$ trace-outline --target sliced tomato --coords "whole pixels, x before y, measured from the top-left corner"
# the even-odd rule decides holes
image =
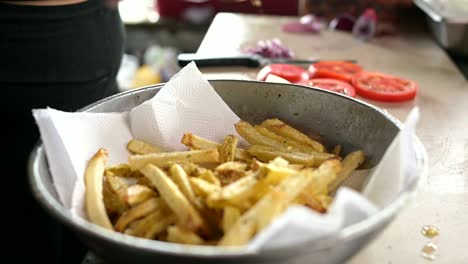
[[[418,87],[417,83],[412,81],[382,73],[372,72],[361,72],[353,77],[352,83],[355,88],[358,95],[374,100],[392,102],[400,102],[414,99],[417,93]]]
[[[355,91],[354,87],[349,84],[349,83],[338,80],[326,78],[315,78],[317,79],[312,79],[305,81],[298,82],[298,84],[316,87],[340,93],[353,97],[355,96]]]
[[[329,78],[336,79],[348,82],[351,82],[352,77],[363,70],[361,66],[353,63],[341,61],[320,61],[309,66],[309,75],[315,78]]]
[[[285,79],[291,82],[298,82],[302,80],[306,80],[309,79],[308,72],[304,69],[298,66],[287,64],[271,64],[266,66],[260,70],[257,76],[257,80],[264,81],[269,74],[275,75]]]

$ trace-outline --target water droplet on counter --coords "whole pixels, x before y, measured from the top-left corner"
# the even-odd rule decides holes
[[[439,229],[436,227],[432,225],[426,225],[422,228],[421,232],[423,235],[429,238],[432,238],[438,235],[439,235]]]
[[[432,242],[427,242],[429,243],[425,244],[421,251],[422,251],[422,256],[426,259],[430,260],[434,260],[436,256],[435,255],[436,252],[438,248],[437,249],[437,245]]]

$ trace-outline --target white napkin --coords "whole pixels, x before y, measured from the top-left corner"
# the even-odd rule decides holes
[[[159,91],[155,97],[128,112],[120,113],[67,113],[48,108],[32,111],[40,130],[55,187],[62,203],[77,217],[84,217],[84,172],[87,161],[101,146],[108,149],[110,154],[109,163],[111,165],[127,161],[128,153],[126,145],[130,139],[135,138],[147,141],[168,150],[178,150],[186,148],[179,142],[184,132],[191,132],[212,140],[220,142],[227,134],[237,135],[233,125],[240,120],[219,96],[198,70],[193,62],[184,68]],[[256,236],[248,246],[252,249],[257,250],[262,248],[275,247],[291,241],[316,239],[335,234],[342,228],[362,220],[374,213],[378,210],[374,203],[378,205],[381,200],[388,202],[399,194],[399,190],[393,190],[391,194],[384,197],[368,195],[370,201],[357,192],[344,187],[338,191],[335,201],[326,215],[320,215],[304,207],[296,206],[290,208],[269,227]],[[401,159],[399,151],[392,151],[382,162],[389,162]],[[386,173],[381,173],[371,176],[378,179]],[[364,190],[372,190],[369,183]],[[415,127],[409,127],[411,135]],[[399,182],[401,177],[393,177]],[[401,189],[405,185],[397,184]]]

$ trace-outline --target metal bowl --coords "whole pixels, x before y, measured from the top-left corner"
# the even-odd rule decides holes
[[[249,263],[340,263],[353,255],[384,229],[413,195],[416,188],[416,184],[402,192],[395,195],[393,202],[368,219],[343,229],[336,237],[293,244],[274,250],[265,250],[258,252],[250,252],[240,248],[218,248],[210,246],[187,246],[132,237],[103,229],[83,219],[74,217],[60,202],[54,188],[43,147],[39,144],[32,152],[30,157],[29,172],[30,182],[34,196],[51,215],[71,228],[90,249],[106,261],[113,263]],[[252,122],[258,122],[266,118],[275,117],[285,120],[308,133],[323,135],[327,140],[326,145],[331,146],[340,142],[345,150],[364,149],[371,163],[377,164],[384,152],[400,129],[401,123],[387,113],[367,103],[332,92],[302,86],[249,81],[217,80],[210,82],[218,93],[240,118]],[[156,85],[126,92],[104,99],[81,110],[89,112],[105,112],[126,111],[153,97],[163,85]],[[425,174],[427,169],[426,152],[420,141],[415,136],[414,140],[418,157],[418,174]]]

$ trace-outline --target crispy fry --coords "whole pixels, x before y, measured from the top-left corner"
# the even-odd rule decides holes
[[[217,186],[221,186],[221,184],[220,179],[218,179],[212,170],[206,170],[199,172],[197,176],[196,174],[197,177],[206,181]]]
[[[112,225],[106,212],[103,197],[103,177],[106,164],[108,156],[108,152],[102,148],[97,151],[97,152],[90,160],[87,165],[85,172],[86,198],[86,212],[90,221],[104,228],[112,230]]]
[[[354,151],[349,154],[343,159],[342,164],[342,169],[337,175],[336,179],[330,183],[329,182],[328,188],[330,193],[335,192],[343,181],[348,178],[349,175],[362,164],[365,160],[365,156],[363,151]]]
[[[136,184],[127,188],[124,199],[129,206],[134,206],[151,198],[157,196],[157,193],[152,189],[144,185]]]
[[[121,179],[117,176],[110,174],[105,176],[105,179],[103,185],[103,198],[107,213],[112,216],[117,215],[121,215],[128,208],[128,204],[125,200],[125,194],[128,187],[126,183]]]
[[[220,192],[215,192],[208,196],[206,201],[209,206],[215,208],[222,208],[225,206],[230,205],[240,207],[246,207],[250,206],[250,197],[252,197],[255,192],[258,181],[257,177],[260,172],[259,171],[250,174],[222,188]]]
[[[234,135],[229,135],[224,139],[223,143],[218,149],[220,157],[220,162],[222,163],[232,161],[234,161],[236,148],[237,148],[238,140]]]
[[[156,186],[162,197],[167,203],[177,217],[180,224],[189,230],[196,231],[202,227],[204,223],[200,215],[183,194],[174,182],[160,169],[152,164],[147,164],[141,171],[144,175],[150,179],[152,183]]]
[[[316,153],[317,151],[311,146],[306,144],[300,143],[291,139],[281,136],[277,134],[265,127],[256,125],[255,127],[254,125],[255,130],[261,134],[275,141],[280,145],[283,145],[292,150],[303,153]]]
[[[253,145],[258,145],[272,147],[281,150],[288,150],[288,146],[282,142],[279,142],[258,132],[250,123],[243,121],[241,121],[237,123],[236,122],[235,127],[237,132],[248,142]]]
[[[177,164],[182,167],[182,168],[188,176],[192,176],[197,173],[200,167],[196,164],[192,162],[182,161],[177,161],[175,162],[170,162],[168,163],[169,169],[172,165]]]
[[[195,195],[190,182],[188,176],[182,167],[183,166],[177,165],[179,164],[175,164],[170,167],[171,176],[172,180],[176,183],[180,190],[185,196],[188,200],[190,202],[194,205],[197,203],[196,200]]]
[[[213,193],[218,192],[220,191],[220,187],[216,185],[210,183],[202,179],[192,177],[191,179],[190,177],[190,182],[196,194],[204,198],[212,194]]]
[[[217,175],[220,180],[222,186],[224,186],[236,181],[241,178],[247,175],[246,168],[247,170],[247,164],[234,161],[230,161],[232,162],[227,162],[222,164],[215,168],[215,171]]]
[[[226,206],[223,210],[222,227],[223,231],[226,232],[235,224],[240,217],[241,213],[239,209],[235,207],[230,206]]]
[[[150,198],[144,202],[130,209],[121,215],[117,221],[115,225],[115,229],[120,232],[122,232],[126,229],[127,225],[133,221],[138,219],[144,217],[157,209],[162,207],[167,206],[164,201],[160,198]]]
[[[181,143],[194,150],[213,149],[218,148],[222,145],[221,144],[208,140],[192,134],[190,133],[186,133],[183,137]],[[245,149],[237,148],[235,150],[235,159],[237,160],[246,161],[244,160],[249,160],[250,158],[249,154],[247,153]]]
[[[144,155],[133,155],[129,157],[129,164],[132,170],[137,170],[142,169],[145,165],[150,164],[157,166],[165,166],[168,162],[183,161],[187,161],[196,163],[200,163],[207,162],[207,163],[219,161],[219,157],[217,149],[211,149],[207,150],[198,150],[179,152],[174,152],[156,153]]]
[[[167,240],[169,242],[187,244],[196,245],[200,245],[204,244],[204,243],[203,239],[196,234],[189,230],[182,228],[178,226],[170,226],[167,230],[168,233]]]
[[[342,146],[340,145],[336,145],[333,149],[331,153],[337,156],[339,156],[341,152],[342,148]]]
[[[275,133],[284,137],[289,138],[298,142],[312,146],[316,151],[321,152],[325,152],[324,146],[320,143],[310,138],[306,135],[294,128],[288,125],[282,121],[278,119],[267,119],[260,125],[269,129]]]
[[[127,164],[119,164],[109,167],[108,166],[105,170],[105,175],[113,175],[128,178],[137,178],[142,177],[142,174],[140,172],[131,170],[129,165]]]
[[[279,151],[274,148],[269,147],[265,146],[252,145],[248,150],[249,154],[253,156],[262,161],[266,162],[272,160],[277,157],[280,157],[292,163],[297,164],[301,164],[307,166],[318,166],[326,160],[335,158],[336,156],[332,154],[326,153],[321,153],[317,152],[313,154],[309,154],[294,152],[288,151],[290,152],[285,152]]]
[[[279,192],[275,190],[268,194],[256,203],[253,207],[243,214],[225,234],[220,241],[218,245],[223,246],[237,246],[244,245],[262,228],[268,225],[282,210],[284,206],[284,202],[283,195]]]
[[[175,223],[176,219],[175,215],[172,213],[168,207],[163,207],[157,209],[143,218],[135,221],[131,223],[125,233],[131,235],[150,239],[154,239],[158,235],[165,231],[168,226]]]
[[[162,152],[163,151],[159,148],[143,141],[133,139],[128,143],[127,148],[131,153],[143,155],[145,154],[156,153]]]
[[[331,182],[336,178],[338,172],[342,169],[341,164],[338,160],[328,160],[321,165],[318,169],[314,170],[312,179],[308,185],[304,188],[303,192],[307,193],[312,196],[328,194],[328,187]]]

